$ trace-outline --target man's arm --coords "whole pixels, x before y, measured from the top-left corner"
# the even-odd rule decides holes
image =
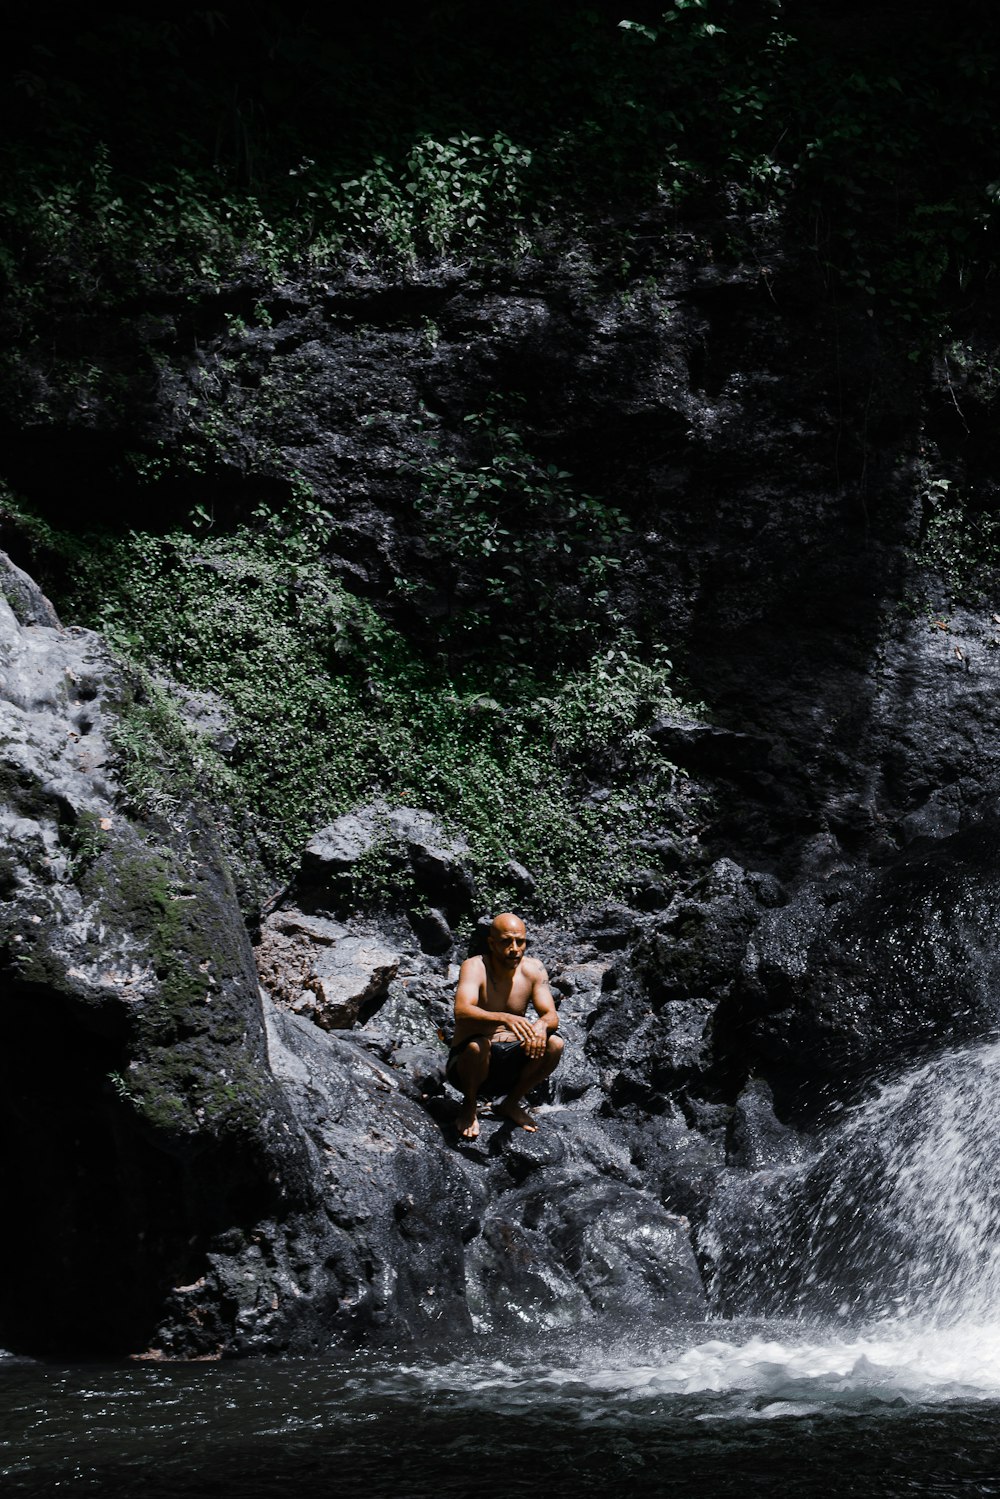
[[[502,1027],[516,1035],[531,1058],[542,1054],[548,1031],[540,1029],[525,1016],[506,1011],[490,1011],[480,1004],[480,991],[482,979],[482,959],[471,958],[462,963],[455,999],[454,1008],[456,1022],[474,1025],[483,1030]],[[544,987],[554,1016],[555,1008],[546,983]],[[543,978],[548,979],[543,968],[539,965]]]
[[[557,1030],[559,1023],[558,1014],[548,980],[548,976],[544,967],[539,963],[537,976],[534,981],[531,997],[540,1018],[546,1037]],[[537,1021],[534,1027],[538,1027]]]

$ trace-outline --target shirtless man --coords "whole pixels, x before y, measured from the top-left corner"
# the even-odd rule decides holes
[[[538,960],[525,956],[526,928],[515,914],[496,915],[489,928],[486,957],[472,956],[462,964],[455,1000],[456,1026],[446,1068],[446,1079],[463,1094],[463,1103],[455,1124],[460,1138],[473,1139],[480,1134],[476,1100],[481,1089],[504,1096],[493,1111],[529,1131],[537,1130],[537,1123],[519,1101],[555,1069],[564,1046],[556,1034],[558,1017],[545,969]],[[527,1019],[529,1001],[538,1015]]]

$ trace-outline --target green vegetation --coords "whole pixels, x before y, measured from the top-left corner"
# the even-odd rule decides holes
[[[382,612],[348,594],[326,567],[329,518],[295,470],[294,407],[308,405],[310,370],[285,368],[267,337],[290,304],[336,321],[343,288],[446,284],[449,261],[487,289],[498,265],[544,267],[572,252],[595,293],[664,287],[678,258],[757,263],[770,296],[811,298],[872,313],[871,329],[924,361],[931,350],[983,407],[1000,381],[990,362],[964,355],[952,324],[972,325],[995,280],[1000,120],[990,107],[1000,56],[984,3],[949,12],[921,3],[904,27],[895,11],[843,18],[817,0],[680,0],[624,18],[598,5],[458,5],[332,20],[257,5],[197,11],[179,21],[89,17],[55,39],[27,18],[9,58],[0,110],[0,273],[5,283],[0,410],[13,424],[125,432],[115,482],[163,486],[193,514],[121,536],[72,536],[2,497],[24,546],[52,568],[64,615],[106,630],[131,661],[217,703],[234,744],[192,730],[166,689],[152,681],[122,720],[117,750],[135,808],[169,820],[179,785],[199,788],[227,809],[246,862],[280,873],[318,823],[378,794],[431,808],[470,837],[484,888],[501,895],[504,863],[515,856],[536,873],[542,907],[613,891],[638,830],[677,817],[678,787],[646,731],[658,712],[681,712],[664,656],[628,634],[613,602],[630,519],[527,440],[504,377],[505,403],[466,414],[464,430],[407,453],[424,559]],[[954,592],[994,559],[997,526],[965,486],[927,467],[919,564]],[[220,473],[291,492],[291,504],[215,522],[211,480]],[[145,399],[170,418],[144,448],[140,413]],[[422,353],[433,357],[441,330],[429,314],[421,324]],[[392,626],[409,594],[409,637]]]
[[[935,382],[948,419],[960,434],[958,447],[940,446],[925,432],[912,471],[916,497],[919,502],[919,533],[908,554],[915,566],[908,603],[912,607],[929,609],[933,613],[946,612],[954,603],[989,603],[993,609],[1000,580],[1000,521],[996,509],[992,445],[969,461],[962,449],[971,445],[972,433],[990,432],[995,426],[997,398],[1000,393],[1000,371],[991,345],[951,339],[943,347],[935,363]]]
[[[643,661],[635,641],[606,642],[573,668],[553,657],[549,668],[513,671],[481,654],[453,673],[442,664],[439,650],[421,656],[368,605],[350,596],[325,568],[319,539],[297,525],[279,528],[270,510],[226,535],[196,535],[186,530],[72,542],[77,584],[63,610],[106,633],[127,657],[220,705],[234,747],[224,754],[209,735],[193,732],[168,693],[153,683],[125,713],[115,741],[132,809],[145,818],[171,820],[181,799],[195,793],[223,805],[243,864],[260,860],[273,875],[285,873],[310,833],[324,821],[376,796],[429,808],[470,839],[484,898],[503,898],[506,861],[515,858],[533,870],[541,908],[563,908],[619,888],[629,869],[628,842],[655,823],[677,821],[676,774],[645,731],[658,713],[688,713],[672,692],[669,662],[659,653]],[[587,790],[596,780],[609,795],[588,806]]]
[[[923,513],[920,542],[911,554],[926,604],[937,611],[954,603],[980,601],[987,592],[993,593],[1000,578],[1000,519],[982,504],[977,504],[974,492],[932,472],[927,463],[920,463],[918,478]]]
[[[411,266],[425,256],[510,254],[546,242],[557,223],[616,239],[625,268],[651,253],[607,217],[607,203],[657,217],[667,236],[683,205],[728,195],[729,253],[748,253],[776,213],[822,274],[829,295],[873,296],[883,314],[916,326],[943,316],[947,300],[980,292],[994,262],[1000,124],[988,101],[1000,69],[995,33],[973,3],[959,12],[919,7],[905,27],[890,12],[840,20],[826,5],[805,4],[786,14],[781,0],[682,0],[635,21],[581,3],[539,8],[518,0],[488,16],[475,6],[325,24],[313,14],[275,16],[266,5],[198,12],[176,22],[115,16],[31,48],[11,53],[0,165],[6,185],[0,207],[0,266],[22,334],[55,302],[95,310],[120,305],[144,291],[192,296],[252,280],[272,286],[311,265],[323,277],[364,263]]]
[[[421,134],[397,165],[379,154],[359,177],[344,181],[337,189],[313,194],[322,225],[308,243],[308,256],[314,264],[334,259],[346,248],[369,245],[373,251],[413,262],[422,254],[438,254],[490,236],[516,246],[524,241],[522,199],[525,174],[531,163],[531,152],[518,146],[499,131],[488,140],[464,132],[441,140]]]
[[[416,504],[428,550],[445,566],[449,613],[436,629],[449,658],[488,653],[498,659],[532,660],[539,654],[550,662],[599,642],[617,622],[610,585],[620,564],[619,550],[628,524],[622,510],[576,489],[569,472],[533,459],[515,423],[496,405],[487,412],[466,415],[464,437],[472,438],[482,457],[479,463],[436,452],[436,438],[416,470],[420,484]]]

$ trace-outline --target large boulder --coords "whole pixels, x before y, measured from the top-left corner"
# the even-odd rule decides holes
[[[299,875],[293,892],[303,906],[335,912],[376,903],[371,892],[393,887],[408,892],[408,917],[424,951],[441,954],[453,948],[452,924],[473,914],[476,891],[467,842],[446,832],[437,819],[425,810],[376,802],[345,815],[315,833],[303,852]]]
[[[364,1008],[385,999],[400,966],[401,954],[386,947],[377,936],[360,935],[329,919],[295,910],[284,909],[271,913],[264,921],[256,954],[261,981],[275,1001],[308,1018],[325,1030],[352,1028]]]
[[[124,713],[144,712],[137,687],[99,637],[86,630],[61,628],[21,576],[10,588],[18,610],[0,596],[0,826],[3,830],[0,954],[4,1001],[0,1096],[0,1187],[11,1227],[0,1248],[0,1342],[24,1349],[141,1349],[152,1333],[170,1287],[197,1280],[213,1237],[233,1224],[305,1207],[313,1198],[305,1151],[267,1064],[264,1027],[249,942],[208,818],[183,783],[172,784],[156,816],[130,810],[118,771]]]
[[[830,1089],[843,1093],[858,1078],[947,1042],[962,1041],[994,1031],[1000,1014],[1000,962],[997,945],[997,913],[1000,897],[996,870],[1000,825],[995,815],[984,815],[979,822],[936,842],[925,842],[875,869],[858,869],[823,882],[807,882],[787,905],[764,913],[748,942],[740,973],[717,1016],[715,1042],[719,1057],[733,1068],[755,1069],[772,1084],[782,1112],[808,1118],[830,1098]]]
[[[306,1145],[311,1173],[322,1199],[322,1211],[273,1216],[235,1227],[210,1253],[201,1280],[186,1291],[185,1316],[203,1328],[207,1345],[238,1353],[317,1352],[345,1342],[417,1343],[445,1348],[473,1331],[465,1293],[464,1243],[478,1233],[485,1206],[485,1187],[424,1109],[406,1073],[382,1062],[355,1033],[325,1032],[305,1018],[265,1003],[270,1064]],[[171,1355],[189,1350],[178,1308],[172,1305],[155,1339],[157,1349]]]
[[[704,1291],[690,1242],[687,1223],[667,1211],[650,1195],[583,1166],[552,1167],[499,1199],[467,1254],[470,1298],[477,1324],[486,1330],[536,1337],[543,1332],[601,1324],[614,1333],[648,1334],[652,1329],[706,1314]]]

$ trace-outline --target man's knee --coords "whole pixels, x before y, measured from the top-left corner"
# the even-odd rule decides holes
[[[554,1035],[548,1035],[546,1046],[546,1055],[554,1064],[558,1062],[564,1048],[563,1040],[559,1037]]]
[[[491,1046],[490,1040],[486,1038],[476,1038],[467,1043],[457,1061],[455,1070],[467,1077],[476,1075],[488,1066]]]

